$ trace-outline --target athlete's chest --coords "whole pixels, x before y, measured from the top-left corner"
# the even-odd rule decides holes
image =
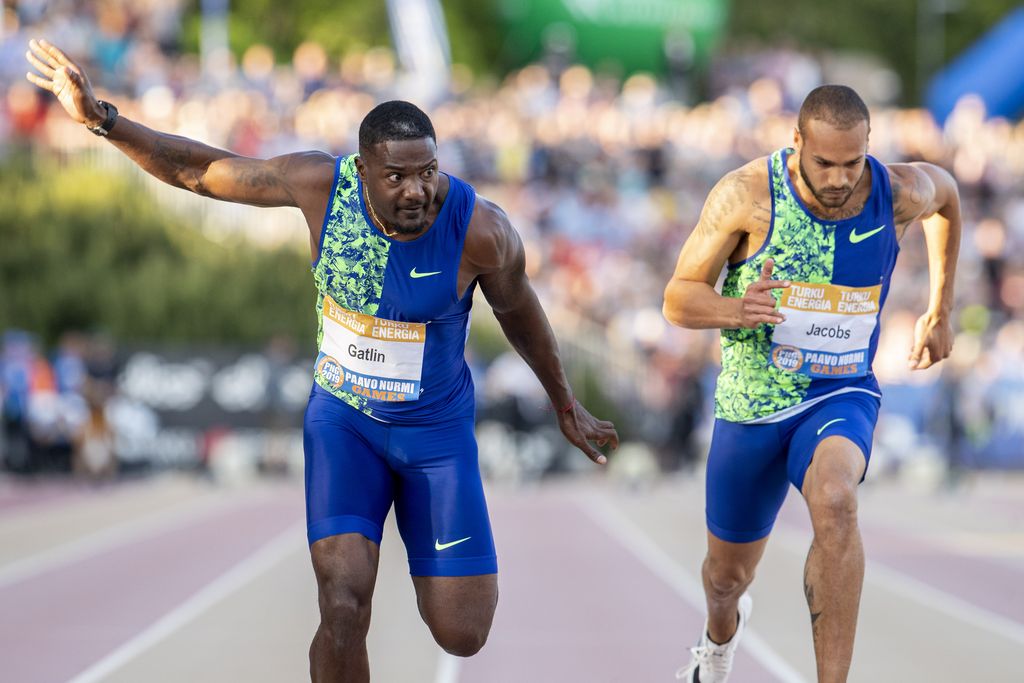
[[[393,245],[384,273],[381,297],[378,315],[397,320],[427,322],[441,318],[450,313],[458,301],[456,289],[461,254],[425,241],[421,243],[416,242]]]
[[[897,248],[897,235],[891,209],[880,202],[871,202],[854,217],[833,221],[825,221],[812,216],[793,202],[779,202],[772,222],[771,253],[776,262],[775,277],[800,281],[825,282],[850,286],[870,286],[880,283],[891,271]]]
[[[392,320],[416,322],[429,322],[448,315],[457,303],[456,286],[460,255],[442,247],[428,242],[398,243],[383,241],[371,233],[333,232],[326,243],[315,271],[319,290],[333,299],[346,310]]]

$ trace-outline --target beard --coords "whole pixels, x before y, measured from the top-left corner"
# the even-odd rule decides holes
[[[798,167],[800,175],[804,182],[820,205],[827,208],[838,208],[843,206],[849,199],[862,178],[867,165],[862,170],[861,174],[851,186],[835,187],[816,187],[811,181],[806,172],[801,159],[798,159]]]
[[[371,222],[375,224],[379,223],[379,227],[387,234],[391,235],[398,234],[409,236],[420,234],[427,228],[426,211],[423,211],[423,217],[419,220],[403,220],[398,217],[397,210],[394,217],[385,218],[377,213],[375,205],[370,200],[369,195],[364,186],[363,194],[369,214],[371,218]]]
[[[405,235],[415,235],[422,232],[426,229],[427,225],[425,217],[421,220],[403,220],[396,218],[388,227],[395,232]]]

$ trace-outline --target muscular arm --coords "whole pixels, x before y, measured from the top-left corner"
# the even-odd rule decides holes
[[[499,208],[483,199],[478,199],[480,220],[474,215],[475,236],[467,240],[468,255],[480,271],[478,281],[481,289],[511,345],[525,359],[540,381],[554,406],[567,406],[572,399],[572,393],[562,367],[556,339],[545,314],[525,272],[525,252],[521,239],[509,222],[507,217]]]
[[[185,138],[157,132],[119,115],[107,139],[146,171],[164,182],[206,196],[228,201],[263,206],[295,206],[302,209],[311,228],[318,227],[316,217],[321,214],[333,176],[333,157],[318,151],[286,155],[267,160],[250,159]],[[44,41],[32,40],[26,58],[38,73],[26,73],[28,80],[43,89],[53,93],[70,117],[77,122],[94,127],[103,121],[105,112],[96,99],[89,80],[83,69],[58,48]]]
[[[929,261],[929,302],[927,311],[918,321],[915,331],[915,342],[909,359],[911,369],[924,369],[948,356],[952,346],[952,332],[949,320],[953,302],[955,273],[961,235],[960,201],[956,182],[948,172],[930,163],[890,164],[890,177],[893,190],[894,213],[899,237],[903,236],[910,225],[918,220],[922,221]]]
[[[479,197],[464,251],[464,258],[477,274],[479,285],[508,341],[530,367],[541,383],[558,412],[559,425],[566,438],[596,462],[604,464],[606,458],[590,444],[591,439],[601,445],[610,441],[615,448],[618,444],[618,437],[611,422],[597,420],[576,402],[564,372],[555,335],[525,272],[525,251],[521,240],[504,213],[495,205]]]
[[[900,238],[914,221],[921,219],[928,252],[930,283],[929,311],[948,315],[952,307],[954,278],[961,233],[960,201],[956,181],[943,169],[928,162],[890,165],[893,191],[894,211]]]
[[[696,329],[753,327],[762,323],[778,323],[783,319],[774,311],[774,301],[766,286],[760,284],[742,298],[724,297],[715,290],[715,284],[730,255],[734,252],[747,231],[751,221],[764,218],[753,214],[768,212],[755,195],[753,185],[757,180],[756,165],[764,163],[760,160],[728,174],[719,181],[709,194],[697,225],[684,244],[679,256],[674,274],[666,287],[664,295],[663,314],[674,325]]]
[[[322,202],[333,179],[333,157],[323,152],[303,152],[284,155],[266,160],[248,158],[183,137],[157,132],[120,115],[107,139],[144,170],[164,182],[200,195],[227,201],[265,207],[278,206],[304,207],[318,199]]]

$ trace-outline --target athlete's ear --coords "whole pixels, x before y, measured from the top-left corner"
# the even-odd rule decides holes
[[[356,156],[355,161],[355,165],[359,176],[362,181],[366,182],[366,173],[365,164],[361,156]]]
[[[801,136],[800,132],[799,127],[794,127],[793,134],[794,149],[799,150],[801,143]]]

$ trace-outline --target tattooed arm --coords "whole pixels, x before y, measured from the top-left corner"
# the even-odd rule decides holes
[[[750,238],[755,235],[766,235],[771,216],[766,165],[762,157],[728,174],[719,181],[708,196],[697,225],[682,247],[675,271],[665,290],[663,314],[674,325],[690,328],[751,328],[764,323],[779,323],[783,318],[775,310],[775,300],[770,290],[789,284],[770,280],[773,265],[770,258],[763,269],[761,280],[752,284],[742,298],[725,297],[717,293],[715,286],[722,269],[731,256],[742,258],[744,246],[748,252],[757,247]]]
[[[909,226],[921,219],[927,246],[930,284],[928,310],[918,320],[915,327],[914,342],[908,360],[910,369],[925,369],[947,357],[952,350],[953,336],[950,318],[953,301],[955,273],[961,233],[960,202],[956,182],[948,172],[930,163],[889,164],[893,198],[893,207],[898,237],[902,239]]]
[[[169,184],[204,196],[227,201],[265,207],[288,206],[303,208],[317,202],[323,204],[333,179],[334,158],[323,152],[302,152],[284,155],[265,160],[244,157],[183,137],[158,132],[120,116],[107,139],[148,173]]]
[[[267,160],[250,159],[182,137],[157,132],[119,115],[106,139],[146,171],[166,183],[206,196],[228,201],[263,206],[294,206],[302,209],[311,228],[319,228],[318,222],[326,208],[326,197],[333,179],[333,156],[318,152],[306,152],[286,155]],[[28,73],[27,78],[37,86],[53,93],[74,121],[94,127],[103,122],[107,111],[99,105],[85,71],[58,48],[44,41],[32,40],[26,58],[39,73]]]

